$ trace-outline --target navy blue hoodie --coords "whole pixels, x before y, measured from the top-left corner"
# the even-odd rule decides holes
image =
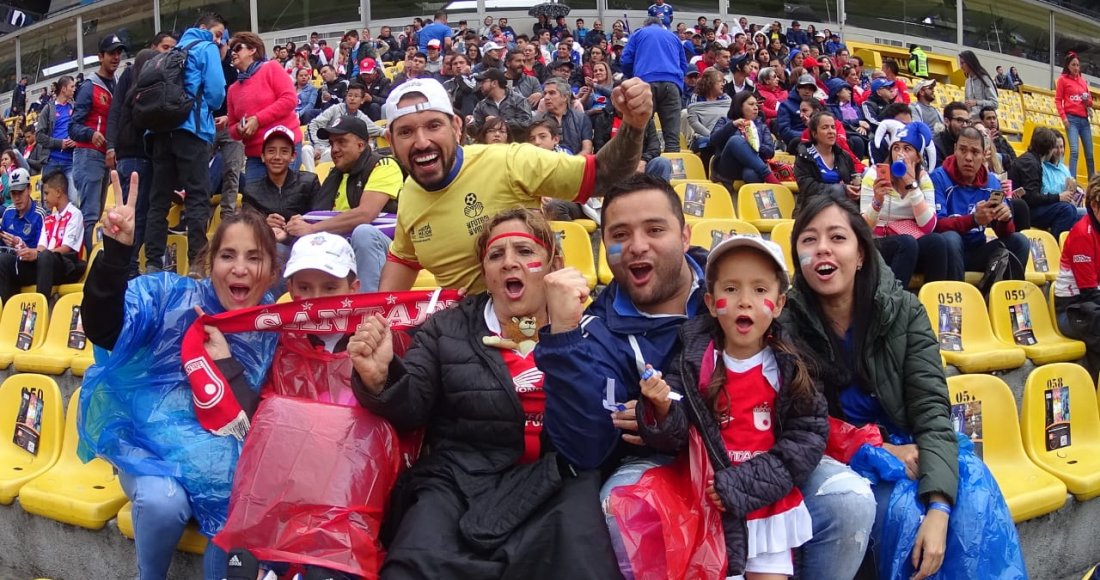
[[[551,334],[548,326],[541,329],[538,343],[534,352],[538,367],[544,371],[546,400],[544,427],[555,449],[579,470],[610,467],[607,462],[628,455],[646,455],[651,451],[622,442],[620,431],[613,426],[609,411],[603,407],[606,379],[615,379],[616,402],[621,403],[640,398],[640,375],[638,358],[629,338],[633,336],[640,352],[642,366],[647,363],[659,371],[671,364],[671,356],[677,345],[679,328],[688,318],[704,310],[703,297],[705,293],[703,270],[707,252],[694,246],[686,256],[699,281],[689,298],[685,315],[653,317],[639,313],[617,282],[612,282],[588,308],[579,328],[563,333]]]

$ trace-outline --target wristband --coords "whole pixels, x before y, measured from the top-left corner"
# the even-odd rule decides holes
[[[872,199],[871,206],[872,210],[876,212],[880,212],[883,206],[883,202],[876,199]]]
[[[948,504],[941,502],[931,502],[927,505],[929,510],[936,510],[940,511],[945,513],[949,518],[952,512],[952,508]]]

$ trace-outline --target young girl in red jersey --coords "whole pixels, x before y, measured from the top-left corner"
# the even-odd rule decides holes
[[[705,270],[707,314],[690,320],[681,329],[681,351],[664,378],[658,371],[646,372],[641,382],[643,398],[638,405],[639,428],[646,445],[668,452],[678,451],[687,443],[689,424],[699,430],[716,475],[707,490],[708,499],[721,511],[731,578],[782,579],[793,575],[791,551],[812,537],[811,519],[798,488],[821,460],[828,434],[827,407],[802,358],[782,336],[776,321],[784,305],[789,281],[780,247],[756,236],[731,236],[712,249]],[[676,404],[674,392],[683,394]]]

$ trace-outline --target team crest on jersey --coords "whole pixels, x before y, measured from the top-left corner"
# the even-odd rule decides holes
[[[763,402],[762,404],[755,406],[753,410],[753,423],[755,428],[760,431],[769,431],[772,427],[772,410],[769,404]]]

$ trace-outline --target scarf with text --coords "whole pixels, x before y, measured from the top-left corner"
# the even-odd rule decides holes
[[[422,323],[433,313],[458,301],[460,296],[456,290],[434,290],[360,294],[327,297],[279,304],[266,305],[200,317],[189,327],[182,341],[181,355],[191,388],[196,416],[202,427],[219,436],[234,436],[242,441],[249,428],[249,419],[224,377],[205,350],[206,333],[203,326],[213,326],[224,334],[255,331],[330,333],[352,334],[369,317],[379,313],[390,322],[390,329],[397,331],[410,329]]]

